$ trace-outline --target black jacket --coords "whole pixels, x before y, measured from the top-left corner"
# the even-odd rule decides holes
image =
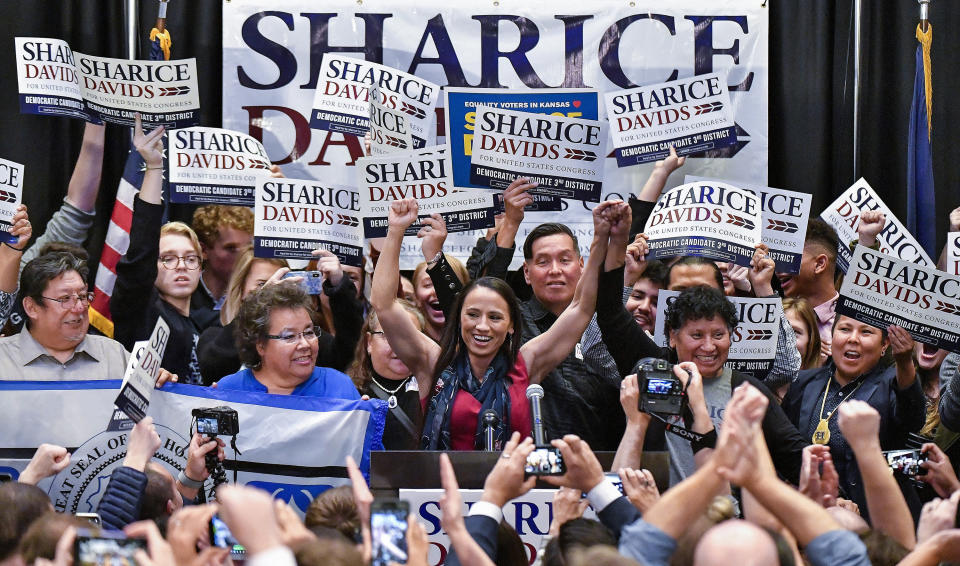
[[[895,367],[882,368],[878,365],[859,378],[864,382],[849,398],[866,402],[879,412],[881,419],[879,434],[882,450],[904,448],[908,433],[919,431],[925,421],[925,399],[919,378],[909,387],[901,391],[897,385]],[[812,438],[816,425],[810,423],[818,415],[828,381],[832,378],[836,366],[831,362],[825,367],[801,371],[797,379],[791,385],[783,401],[783,408],[787,416],[806,438]],[[849,499],[857,503],[865,517],[868,517],[865,495],[858,467],[852,450],[843,439],[835,416],[829,420],[831,435],[830,441],[831,455],[840,478],[840,486]]]
[[[495,563],[497,559],[497,537],[499,525],[493,518],[482,515],[473,515],[464,518],[466,528],[468,532],[481,548],[488,557]],[[461,563],[452,545],[444,563],[447,566],[460,566]]]
[[[218,325],[218,313],[207,309],[191,310],[190,316],[184,316],[168,303],[162,300],[155,286],[158,268],[159,245],[163,206],[145,202],[137,196],[134,200],[133,220],[131,228],[129,248],[116,267],[117,276],[110,304],[112,318],[115,325],[114,337],[129,351],[136,341],[148,339],[159,317],[163,317],[170,329],[170,337],[160,366],[179,376],[180,383],[200,383],[200,371],[196,351],[196,343],[201,332],[209,326]]]

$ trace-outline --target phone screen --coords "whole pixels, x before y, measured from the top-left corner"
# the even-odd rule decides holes
[[[384,502],[375,502],[371,512],[372,551],[373,558],[371,566],[386,566],[392,562],[404,564],[408,561],[406,540],[407,520],[410,505],[405,501],[392,500]]]
[[[74,566],[97,566],[107,564],[121,566],[134,566],[138,563],[134,560],[134,553],[139,549],[146,549],[146,541],[142,539],[127,538],[121,533],[102,532],[95,536],[89,529],[78,529],[75,545]]]
[[[524,472],[528,475],[546,476],[561,475],[565,474],[566,470],[562,455],[558,449],[554,447],[538,447],[527,456]]]
[[[210,521],[210,540],[212,545],[222,548],[229,548],[233,554],[243,554],[245,549],[233,536],[228,526],[215,514]]]

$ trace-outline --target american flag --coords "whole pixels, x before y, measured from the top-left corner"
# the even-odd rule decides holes
[[[109,306],[116,277],[116,265],[128,249],[133,210],[133,204],[143,180],[143,159],[131,142],[126,163],[118,189],[115,203],[96,275],[94,286],[94,299],[89,308],[90,323],[106,336],[113,338],[114,328]],[[151,45],[150,60],[169,60],[171,43],[169,31],[155,28],[151,31]]]

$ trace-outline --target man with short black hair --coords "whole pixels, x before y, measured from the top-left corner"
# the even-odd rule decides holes
[[[808,223],[800,268],[798,274],[777,273],[785,297],[801,297],[807,300],[814,308],[818,321],[818,328],[825,351],[829,353],[829,347],[832,337],[831,330],[835,316],[835,309],[839,295],[835,286],[836,272],[836,260],[838,251],[839,239],[835,229],[820,218],[811,218]]]
[[[105,337],[86,334],[89,327],[88,307],[92,296],[88,286],[88,268],[84,261],[67,252],[51,252],[36,258],[26,265],[20,277],[20,297],[27,317],[26,326],[20,333],[0,339],[0,380],[32,380],[51,381],[89,379],[121,379],[125,371],[129,354],[120,343]]]

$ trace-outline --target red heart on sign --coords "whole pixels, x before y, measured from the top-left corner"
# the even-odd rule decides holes
[[[581,101],[578,100],[574,100],[572,103],[575,108],[579,108],[581,105]]]

